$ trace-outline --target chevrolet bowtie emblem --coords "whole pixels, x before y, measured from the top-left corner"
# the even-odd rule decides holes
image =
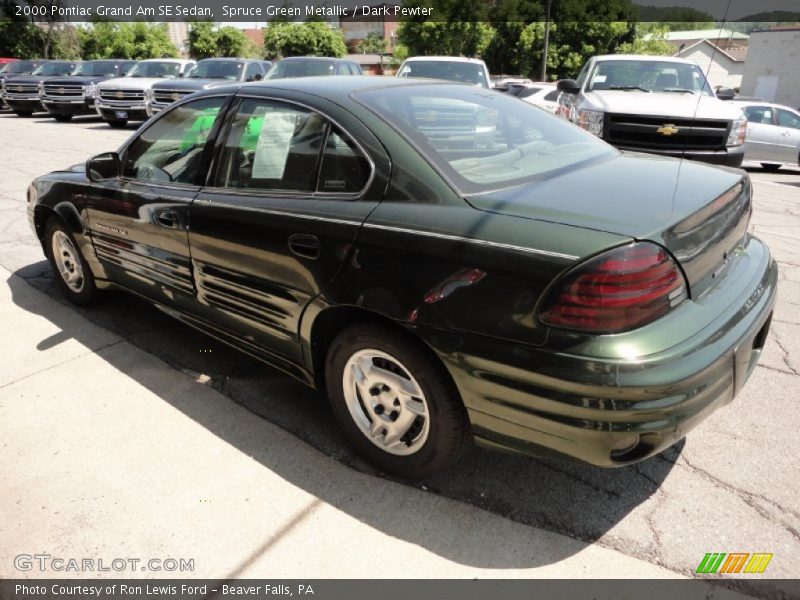
[[[23,91],[23,87],[21,86],[17,86],[16,89],[16,91],[21,92]]]
[[[680,129],[671,124],[665,124],[664,126],[657,129],[657,133],[666,136],[677,134],[680,130]]]
[[[118,91],[116,94],[116,96],[119,100],[120,99],[124,98],[124,94],[122,91]]]
[[[65,89],[62,87],[57,89],[59,94],[63,94],[65,93]]]
[[[181,96],[177,93],[174,93],[170,96],[173,101],[177,101],[180,97]]]

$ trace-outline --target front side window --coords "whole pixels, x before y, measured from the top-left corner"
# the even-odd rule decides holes
[[[256,63],[250,63],[247,67],[246,71],[245,76],[246,81],[254,81],[257,75],[263,75],[261,67]]]
[[[216,97],[197,100],[177,107],[163,114],[136,139],[129,145],[123,163],[123,176],[149,182],[200,185],[204,175],[201,171],[203,154],[209,135],[219,116],[225,98]]]
[[[617,151],[594,136],[528,103],[494,91],[444,84],[424,86],[402,86],[358,92],[353,97],[375,112],[407,138],[464,193],[473,193],[522,184],[555,171],[605,156],[613,156]]]
[[[767,106],[748,106],[743,109],[748,122],[762,124],[773,124],[773,111],[771,107]]]
[[[800,129],[800,116],[796,114],[786,110],[782,109],[777,109],[777,115],[778,125],[784,127],[796,129]]]
[[[269,100],[245,99],[240,106],[227,138],[220,164],[217,187],[285,191],[297,191],[310,192],[314,189],[319,157],[328,122],[316,113],[306,109]]]

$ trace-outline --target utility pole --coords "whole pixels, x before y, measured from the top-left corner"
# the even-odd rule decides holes
[[[549,42],[550,20],[551,4],[552,0],[547,0],[546,9],[546,14],[543,49],[540,74],[540,81],[546,81],[547,69],[547,63]]]

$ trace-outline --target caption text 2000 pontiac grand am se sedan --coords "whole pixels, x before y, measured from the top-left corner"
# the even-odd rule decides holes
[[[349,77],[296,79],[217,88],[189,96],[147,123],[116,152],[100,154],[83,165],[37,178],[29,188],[29,218],[68,298],[89,305],[105,288],[121,288],[142,296],[175,317],[327,393],[338,422],[352,445],[381,469],[407,478],[425,477],[451,464],[469,441],[536,455],[550,454],[604,466],[621,466],[652,456],[675,443],[716,408],[731,401],[754,368],[768,332],[776,291],[777,269],[767,247],[747,231],[752,209],[750,181],[742,171],[619,151],[578,128],[514,98],[483,89],[446,83]]]

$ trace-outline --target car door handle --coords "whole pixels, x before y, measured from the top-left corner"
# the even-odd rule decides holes
[[[159,225],[170,228],[176,228],[179,226],[180,222],[177,212],[170,210],[162,211],[157,213],[156,218]]]
[[[288,243],[289,248],[295,255],[306,258],[315,259],[319,257],[320,253],[320,243],[318,238],[312,234],[296,233],[289,236]]]

